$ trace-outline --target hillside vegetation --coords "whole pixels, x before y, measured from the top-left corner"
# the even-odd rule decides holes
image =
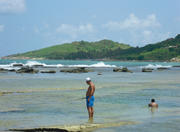
[[[45,48],[39,50],[27,52],[22,54],[18,54],[9,56],[10,57],[26,57],[36,58],[55,59],[90,59],[103,58],[107,56],[109,51],[113,51],[117,49],[127,49],[131,47],[129,45],[121,44],[117,42],[114,42],[110,40],[100,40],[102,41],[92,42],[88,42],[84,41],[68,43],[60,45],[56,45],[51,47]]]
[[[175,37],[176,38],[172,38],[153,44],[149,44],[143,47],[139,48],[140,47],[125,49],[127,50],[119,50],[115,51],[115,54],[111,57],[114,58],[124,60],[169,60],[174,57],[176,57],[180,55],[180,34]]]
[[[162,61],[166,60],[170,60],[171,58],[180,56],[180,34],[175,37],[176,38],[172,38],[153,44],[149,44],[143,47],[132,47],[128,45],[119,43],[118,42],[114,42],[110,40],[103,40],[95,42],[88,42],[84,41],[68,43],[60,45],[58,45],[34,51],[28,52],[21,54],[12,55],[8,56],[8,58],[15,57],[27,57],[34,58],[55,59],[108,59],[129,60],[162,60]]]

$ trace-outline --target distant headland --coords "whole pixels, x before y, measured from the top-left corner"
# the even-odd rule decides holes
[[[133,47],[127,44],[120,43],[109,40],[103,40],[95,42],[80,41],[76,41],[71,43],[67,43],[53,46],[37,50],[31,51],[25,53],[21,53],[7,56],[0,58],[3,59],[32,59],[36,60],[51,59],[59,60],[60,59],[67,60],[71,59],[72,60],[95,59],[108,60],[118,60],[129,61],[133,60],[142,61],[169,61],[180,62],[180,35],[179,33],[176,37],[167,39],[163,41],[152,44],[149,44],[143,47]]]

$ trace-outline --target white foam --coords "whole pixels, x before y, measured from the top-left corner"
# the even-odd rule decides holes
[[[11,64],[4,65],[0,65],[0,68],[2,68],[6,70],[17,70],[21,68],[17,67],[13,67],[13,66],[12,62]],[[14,62],[14,64],[15,64],[15,63]]]
[[[98,62],[98,63],[90,65],[82,65],[84,64],[80,65],[68,65],[68,67],[98,67],[96,68],[101,67],[108,67],[106,68],[111,67],[117,67],[114,65],[108,65],[103,62]]]
[[[108,65],[103,62],[97,62],[99,63],[90,65],[90,67],[117,67],[114,65]]]
[[[165,66],[157,64],[152,65],[154,64],[148,64],[147,66],[143,66],[140,68],[154,68],[152,69],[161,68],[171,68],[172,66],[171,65]]]
[[[97,68],[95,67],[100,68],[105,68],[116,67],[116,65],[112,65],[106,64],[103,62],[99,62],[94,64],[88,65],[83,64],[71,65],[54,64],[50,65],[52,64],[47,64],[36,61],[27,61],[27,63],[22,65],[32,67],[38,65],[42,66],[41,65],[44,67],[51,68],[68,67],[89,67],[90,69],[90,67],[94,68],[92,67]],[[0,65],[0,68],[9,69],[7,70],[16,69],[20,69],[17,67],[13,67],[14,64],[21,64],[23,63],[19,63],[13,62],[13,63],[5,65]]]
[[[52,68],[56,68],[57,66],[57,68],[59,67],[63,67],[65,66],[61,64],[53,65],[49,65],[45,64],[44,67]]]
[[[30,66],[31,67],[36,65],[40,65],[45,66],[46,64],[45,63],[41,63],[36,61],[26,61],[28,62],[24,65],[26,66]]]
[[[41,63],[37,61],[28,61],[25,65],[25,66],[29,66],[32,67],[38,65],[42,65],[43,67],[54,68],[59,67],[63,67],[65,65],[60,64],[50,65],[43,63]]]

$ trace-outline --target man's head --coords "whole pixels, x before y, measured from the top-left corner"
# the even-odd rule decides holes
[[[87,77],[86,79],[86,83],[89,84],[91,82],[91,78]]]
[[[155,102],[155,99],[151,99],[151,102]]]

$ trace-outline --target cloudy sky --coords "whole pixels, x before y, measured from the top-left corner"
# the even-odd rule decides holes
[[[63,43],[82,40],[89,41],[97,41],[103,39],[108,39],[119,42],[129,44],[132,46],[143,46],[147,44],[160,41],[170,37],[175,37],[180,31],[180,0],[0,0],[0,56],[24,52],[45,47]]]

